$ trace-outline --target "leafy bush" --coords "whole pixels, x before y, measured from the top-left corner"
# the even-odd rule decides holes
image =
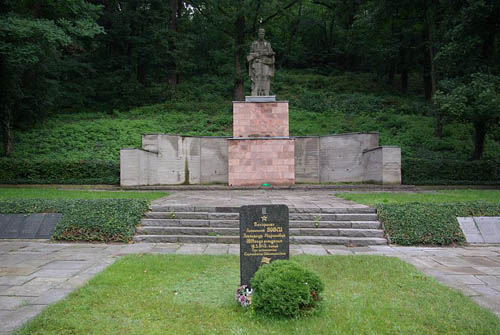
[[[37,199],[15,199],[17,200],[0,201],[0,213],[10,214],[50,213],[62,213],[63,217],[57,225],[52,238],[56,240],[81,241],[127,242],[135,235],[135,227],[149,206],[149,201],[140,199],[106,199],[84,200],[73,200],[59,199],[55,200]]]
[[[48,184],[52,183],[67,184],[118,184],[120,176],[120,166],[119,162],[112,161],[90,160],[81,160],[77,161],[69,160],[51,160],[0,158],[0,183],[9,184],[17,183]]]
[[[432,160],[413,158],[407,158],[402,160],[402,176],[403,184],[425,185],[468,184],[500,184],[500,163],[493,161],[470,161],[448,160]]]
[[[478,216],[500,216],[500,204],[481,202],[458,202],[456,203],[417,203],[395,204],[379,204],[376,206],[378,213],[379,219],[384,223],[386,232],[391,237],[391,242],[402,245],[440,245],[461,244],[465,242],[465,238],[458,224],[457,217]]]
[[[324,285],[320,278],[314,273],[308,270],[304,269],[294,262],[282,260],[276,260],[270,264],[262,266],[255,274],[251,281],[251,286],[254,291],[252,301],[255,310],[269,315],[291,317],[298,317],[301,312],[314,306],[314,303],[319,299],[319,295],[324,289]]]

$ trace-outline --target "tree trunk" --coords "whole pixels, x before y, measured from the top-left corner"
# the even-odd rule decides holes
[[[170,32],[168,40],[169,44],[170,55],[169,60],[167,65],[168,73],[168,83],[171,88],[175,89],[178,82],[177,67],[175,56],[176,47],[175,43],[175,39],[174,35],[178,32],[177,22],[177,18],[179,10],[179,0],[169,0],[170,13],[169,28]]]
[[[437,89],[437,80],[435,64],[434,59],[434,47],[432,21],[433,21],[431,15],[429,8],[429,2],[433,0],[424,0],[425,22],[425,37],[424,72],[424,78],[425,98],[431,102]]]
[[[387,83],[392,86],[394,82],[394,78],[396,73],[396,61],[394,60],[390,60],[388,72]]]
[[[289,60],[288,56],[291,52],[292,46],[301,21],[303,7],[302,3],[301,3],[298,10],[298,14],[296,20],[295,20],[290,28],[291,32],[290,33],[290,37],[287,44],[286,50],[280,62],[280,68],[284,65],[288,65],[289,64]]]
[[[144,86],[146,85],[147,81],[146,82],[147,73],[145,64],[139,58],[137,68],[137,73],[136,77],[139,83],[143,85]]]
[[[407,68],[403,68],[401,71],[401,90],[403,93],[407,93],[408,91],[408,70]]]
[[[434,135],[439,138],[442,138],[443,136],[443,116],[442,112],[438,111],[437,112],[436,117],[436,121]]]
[[[235,23],[235,43],[234,47],[235,67],[234,90],[234,97],[235,101],[242,101],[244,96],[244,92],[242,68],[241,62],[244,43],[245,35],[245,18],[240,6],[240,10],[237,16]]]
[[[2,122],[3,138],[4,156],[9,157],[12,152],[12,143],[11,122],[11,115],[10,111],[4,110],[4,116]]]
[[[481,159],[484,149],[485,138],[487,130],[487,126],[485,122],[475,122],[474,125],[475,132],[474,137],[474,152],[472,158],[472,160],[477,160]]]
[[[407,57],[408,59],[407,50],[403,47],[401,45],[400,50],[400,72],[399,70],[401,77],[401,90],[403,93],[407,93],[408,89],[408,66]]]

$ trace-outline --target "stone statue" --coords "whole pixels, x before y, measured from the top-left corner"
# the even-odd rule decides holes
[[[264,40],[265,30],[261,28],[258,32],[258,40],[252,43],[250,53],[247,58],[249,65],[249,76],[251,77],[252,85],[252,96],[269,96],[271,78],[274,74],[275,53],[272,50],[270,42]]]

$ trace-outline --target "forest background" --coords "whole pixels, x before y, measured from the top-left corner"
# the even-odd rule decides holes
[[[403,182],[407,184],[500,184],[500,1],[490,0],[132,0],[0,0],[0,111],[2,142],[0,165],[0,183],[38,183],[115,184],[119,182],[119,148],[139,147],[142,133],[173,133],[185,135],[231,135],[232,123],[231,101],[243,99],[249,92],[246,55],[259,27],[263,26],[276,54],[277,72],[270,90],[281,100],[290,100],[290,131],[293,136],[379,131],[382,145],[397,145],[402,147]]]

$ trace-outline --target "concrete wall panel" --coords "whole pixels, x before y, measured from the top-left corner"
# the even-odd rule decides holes
[[[310,137],[297,137],[295,140],[295,175],[297,183],[319,183],[319,137],[315,136]]]
[[[202,184],[213,183],[228,183],[228,142],[227,138],[210,138],[201,138],[201,182]]]
[[[364,174],[365,170],[362,161],[363,151],[378,146],[378,133],[370,133],[366,134],[345,134],[320,137],[319,141],[320,153],[320,182],[359,182],[363,181]]]
[[[365,171],[363,181],[370,182],[375,182],[385,184],[401,184],[401,152],[399,147],[379,147],[365,151],[363,155],[363,164]]]

